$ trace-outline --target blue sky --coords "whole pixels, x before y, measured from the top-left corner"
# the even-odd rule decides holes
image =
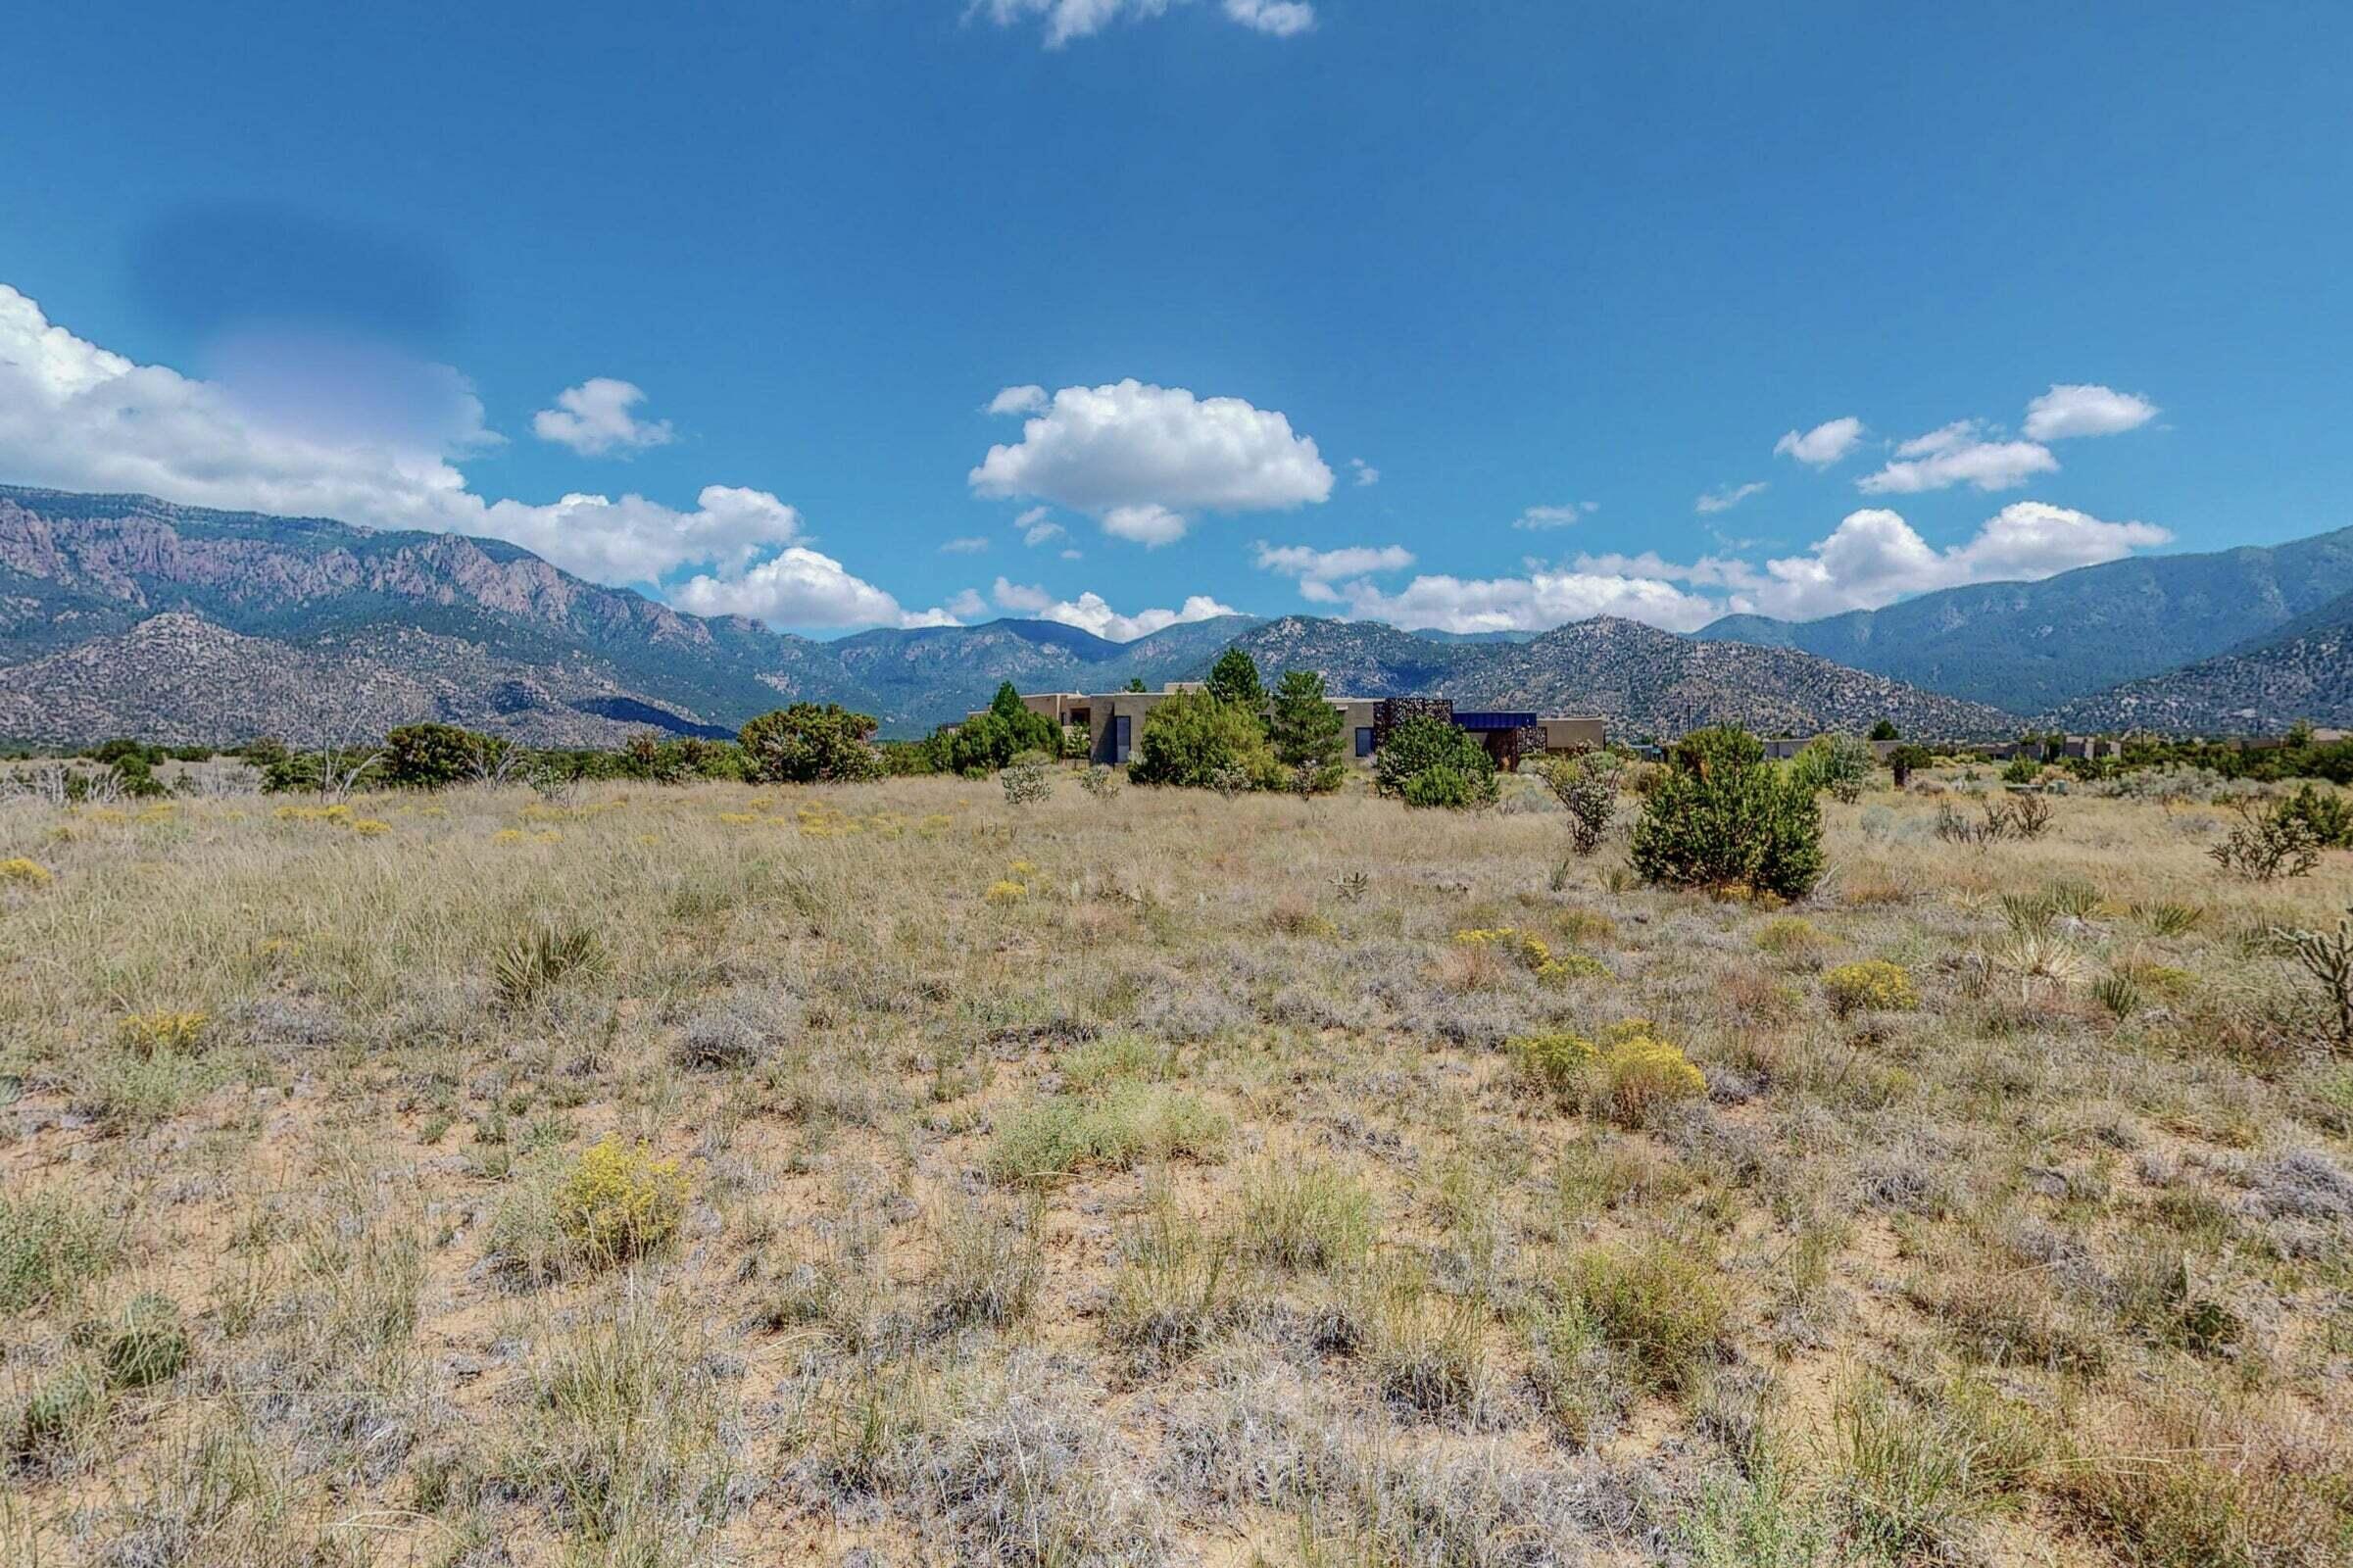
[[[2353,270],[2342,264],[2353,223],[2353,9],[2329,5],[2193,7],[1411,4],[1396,0],[855,0],[788,6],[38,7],[11,23],[20,68],[1,102],[0,480],[160,491],[174,499],[502,534],[585,574],[809,631],[1019,610],[1127,635],[1190,609],[1361,613],[1468,630],[1616,611],[1686,628],[1729,607],[1806,614],[2139,551],[2270,542],[2353,523]]]

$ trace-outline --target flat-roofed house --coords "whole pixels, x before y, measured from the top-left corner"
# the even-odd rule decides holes
[[[1590,716],[1541,716],[1534,711],[1457,710],[1448,699],[1361,697],[1335,694],[1328,699],[1342,716],[1344,756],[1369,763],[1393,724],[1416,712],[1456,724],[1479,738],[1501,768],[1512,769],[1525,758],[1598,750],[1605,742],[1604,720]],[[1205,682],[1169,682],[1156,691],[1096,693],[1056,692],[1022,694],[1023,707],[1059,724],[1084,726],[1090,733],[1090,761],[1121,766],[1131,760],[1146,717],[1153,708],[1179,694],[1205,690]],[[968,718],[987,712],[986,709],[969,711]]]

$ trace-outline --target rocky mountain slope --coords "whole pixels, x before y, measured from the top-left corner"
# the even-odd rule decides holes
[[[2279,631],[2223,655],[2155,676],[2122,684],[2058,707],[2048,716],[2049,724],[2083,731],[2136,728],[2176,734],[2279,733],[2300,720],[2330,726],[2353,726],[2353,593],[2298,617]]]
[[[190,616],[247,638],[283,645],[292,665],[325,670],[362,657],[350,639],[422,633],[398,651],[410,675],[455,687],[544,669],[551,691],[625,699],[644,705],[655,722],[682,730],[734,724],[784,698],[852,687],[825,644],[773,633],[746,617],[694,617],[632,592],[587,584],[513,544],[454,535],[370,531],[324,519],[293,519],[176,507],[142,497],[74,495],[0,487],[0,688],[21,699],[43,696],[30,666],[45,657],[126,633],[157,615]],[[100,707],[159,723],[172,716],[128,684]],[[84,667],[91,680],[108,667],[100,661]],[[101,698],[84,680],[80,703]],[[45,729],[44,738],[69,738],[76,732]]]
[[[2034,582],[1984,584],[1930,593],[1881,609],[1796,623],[1753,615],[1727,616],[1698,631],[1698,639],[1792,648],[1921,687],[2025,714],[2052,710],[2106,688],[2218,655],[2272,633],[2353,589],[2353,527],[2274,547],[2250,547],[2215,553],[2135,558],[2079,569]]]
[[[410,627],[382,626],[298,643],[243,635],[184,611],[172,611],[0,672],[0,736],[18,738],[134,736],[165,744],[220,744],[265,734],[313,741],[378,734],[396,724],[425,720],[451,722],[543,746],[612,746],[648,727],[729,736],[732,730],[695,725],[620,687],[592,660],[525,663],[500,657],[484,645]]]
[[[1884,717],[1909,735],[1949,739],[1996,738],[2016,733],[2018,720],[1997,709],[1927,691],[1790,649],[1697,641],[1612,616],[1559,626],[1526,645],[1495,645],[1492,657],[1441,683],[1440,691],[1475,706],[1595,713],[1610,719],[1612,729],[1674,735],[1705,724],[1738,723],[1762,734],[1807,735],[1826,730],[1860,733]]]

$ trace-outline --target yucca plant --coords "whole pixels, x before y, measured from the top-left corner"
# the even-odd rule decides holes
[[[566,978],[591,976],[603,971],[609,961],[606,950],[595,932],[584,927],[538,924],[519,933],[498,954],[493,965],[492,982],[503,1004],[517,1007]]]
[[[2142,1004],[2141,991],[2131,975],[2113,972],[2096,982],[2093,988],[2094,999],[2115,1018],[2123,1020],[2138,1010]]]

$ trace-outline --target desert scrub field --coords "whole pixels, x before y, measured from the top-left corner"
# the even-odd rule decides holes
[[[2330,930],[2353,895],[2353,855],[2271,883],[2220,871],[2221,811],[2157,800],[2061,798],[2038,841],[1942,842],[1937,800],[1881,789],[1828,809],[1827,875],[1811,899],[1782,906],[1640,888],[1625,870],[1628,807],[1592,858],[1569,857],[1568,816],[1525,779],[1492,811],[1411,810],[1353,786],[1331,800],[1065,787],[1018,807],[995,784],[922,779],[808,789],[594,787],[557,808],[518,789],[361,798],[342,809],[235,799],[115,808],[0,808],[0,1562],[33,1565],[538,1564],[1404,1565],[1994,1563],[2328,1565],[2353,1558],[2353,1063],[2328,1048],[2337,1015],[2276,933]]]

